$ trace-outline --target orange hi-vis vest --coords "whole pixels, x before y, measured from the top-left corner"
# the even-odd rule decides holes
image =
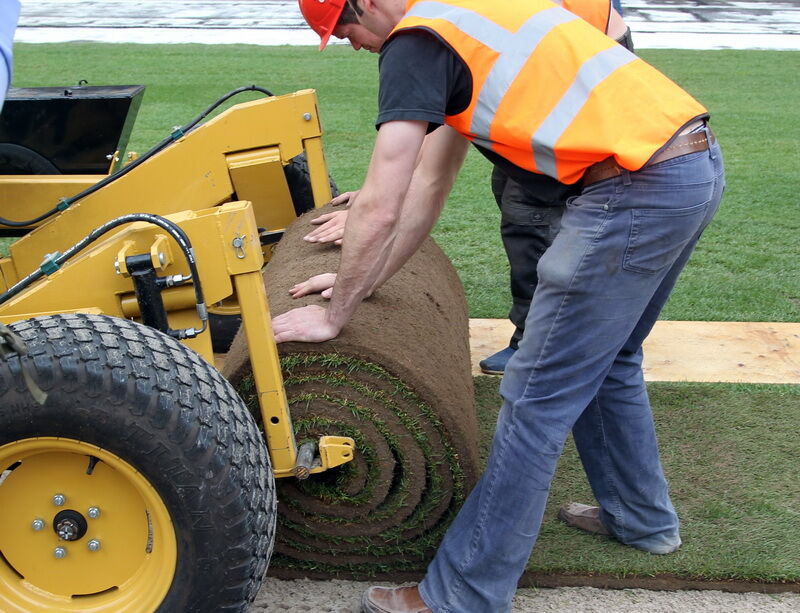
[[[610,0],[553,0],[553,2],[580,17],[592,25],[603,33],[607,32],[610,21],[612,5]]]
[[[463,61],[473,77],[470,105],[460,114],[446,116],[445,121],[472,142],[498,154],[525,170],[548,175],[567,185],[577,182],[588,167],[613,155],[619,165],[632,171],[640,169],[683,126],[707,113],[705,108],[669,79],[579,17],[548,0],[489,2],[482,0],[410,0],[406,13],[389,36],[408,29],[425,29],[443,40]]]

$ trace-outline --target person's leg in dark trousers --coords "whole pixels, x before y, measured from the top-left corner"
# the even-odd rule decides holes
[[[495,166],[492,175],[492,191],[501,212],[501,236],[510,266],[510,282],[512,301],[509,318],[515,327],[509,346],[481,361],[479,365],[485,374],[502,374],[508,360],[516,350],[522,337],[531,300],[538,281],[537,270],[538,261],[555,238],[560,227],[560,221],[566,199],[574,190],[542,175],[540,190],[537,185],[523,186]]]

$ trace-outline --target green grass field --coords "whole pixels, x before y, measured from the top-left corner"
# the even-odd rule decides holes
[[[671,495],[681,521],[682,549],[669,556],[654,556],[626,547],[611,539],[579,533],[556,520],[557,507],[566,501],[593,501],[575,446],[570,439],[555,476],[541,534],[528,568],[535,572],[650,577],[668,575],[680,580],[760,581],[793,583],[800,590],[800,473],[797,461],[797,438],[795,429],[800,403],[800,386],[664,383],[648,385],[654,410],[664,468],[670,482]],[[476,396],[482,433],[482,456],[486,456],[500,399],[496,381],[488,377],[476,377]]]
[[[607,539],[577,534],[554,521],[555,506],[568,499],[591,500],[574,448],[569,445],[554,482],[550,508],[530,568],[535,571],[742,580],[800,583],[800,472],[797,461],[796,425],[800,406],[800,386],[660,384],[650,385],[667,474],[682,522],[685,547],[676,555],[659,557],[635,552]],[[800,125],[796,110],[800,53],[747,51],[644,51],[640,54],[690,91],[711,110],[713,127],[722,144],[728,167],[728,188],[721,210],[697,250],[663,315],[666,319],[742,321],[800,321],[800,205],[795,193],[800,180]],[[143,84],[148,87],[130,147],[141,152],[231,89],[254,82],[279,94],[310,87],[317,89],[325,133],[325,150],[331,173],[343,191],[361,186],[374,138],[377,58],[339,46],[320,54],[313,48],[179,45],[162,46],[70,44],[66,45],[16,45],[14,86],[72,85],[85,78],[90,84]],[[489,189],[490,166],[479,154],[471,153],[434,234],[461,274],[473,317],[505,317],[509,305],[507,264],[498,233],[499,215]],[[499,402],[496,379],[476,378],[477,397],[487,445]]]
[[[750,321],[797,321],[800,317],[800,268],[797,264],[800,206],[794,194],[800,173],[800,131],[795,100],[800,70],[800,53],[756,51],[642,51],[644,57],[690,91],[711,110],[713,126],[722,143],[728,169],[728,189],[720,213],[702,241],[664,313],[664,319]],[[132,137],[131,148],[141,152],[165,136],[172,126],[186,122],[219,96],[238,86],[255,83],[279,94],[306,88],[317,89],[325,134],[326,156],[333,176],[342,190],[358,188],[363,179],[373,144],[377,89],[377,57],[365,52],[355,53],[349,47],[335,46],[321,54],[313,48],[185,45],[112,45],[75,43],[58,45],[17,44],[15,48],[15,86],[72,85],[85,78],[90,84],[145,84],[147,90]],[[507,263],[498,234],[499,213],[489,190],[490,165],[478,154],[472,151],[434,234],[461,274],[473,317],[505,317],[509,303]]]

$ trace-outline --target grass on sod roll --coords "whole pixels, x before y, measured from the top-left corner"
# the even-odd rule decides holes
[[[722,142],[728,170],[728,188],[721,211],[701,242],[663,315],[666,320],[797,321],[800,317],[800,268],[797,264],[800,210],[795,193],[800,167],[800,124],[796,117],[796,75],[800,69],[800,52],[643,50],[641,55],[692,93],[711,110],[713,127]],[[174,125],[185,123],[221,95],[239,86],[254,83],[279,94],[306,88],[317,89],[325,136],[326,158],[341,190],[357,189],[363,180],[374,140],[377,91],[377,56],[364,52],[356,53],[347,46],[332,46],[321,54],[314,48],[186,45],[127,45],[72,43],[15,45],[15,87],[73,85],[83,78],[93,85],[144,84],[147,89],[132,136],[130,149],[142,152],[168,134]],[[499,215],[489,188],[490,164],[476,152],[471,152],[434,235],[453,261],[465,284],[472,317],[506,317],[510,302],[507,275],[508,265],[499,237]],[[237,101],[253,98],[244,94]]]
[[[670,486],[671,495],[680,518],[683,547],[674,554],[659,556],[640,552],[608,538],[583,534],[559,522],[555,516],[559,504],[570,501],[590,503],[594,501],[571,437],[558,466],[539,540],[527,568],[531,571],[606,574],[617,576],[673,575],[687,579],[798,582],[800,578],[800,473],[798,468],[796,423],[800,404],[800,386],[667,383],[648,384],[656,421],[662,461]],[[482,459],[487,453],[500,403],[496,378],[475,377],[476,396],[482,433]]]

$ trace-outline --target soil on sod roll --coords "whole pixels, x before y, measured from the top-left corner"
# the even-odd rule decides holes
[[[467,307],[462,285],[449,260],[433,241],[429,239],[401,270],[362,305],[338,338],[322,344],[286,343],[279,346],[285,385],[298,445],[329,434],[353,437],[357,451],[355,461],[300,482],[293,478],[278,480],[279,521],[271,574],[284,577],[311,576],[363,577],[387,571],[421,571],[477,478],[478,466],[478,437],[469,354]],[[303,215],[286,231],[264,273],[272,316],[302,305],[327,303],[317,295],[294,300],[287,292],[292,285],[316,274],[338,270],[340,248],[308,243],[301,238],[313,228],[309,221],[329,208]],[[245,338],[240,331],[226,358],[225,373],[256,413],[257,406]]]

